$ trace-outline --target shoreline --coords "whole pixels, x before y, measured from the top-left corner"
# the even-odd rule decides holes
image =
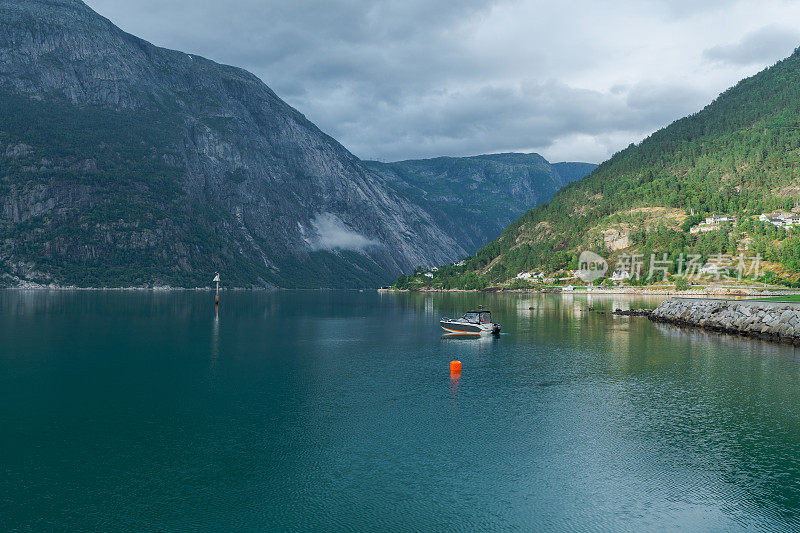
[[[673,298],[663,302],[647,316],[653,322],[669,324],[674,326],[706,330],[729,335],[753,338],[767,341],[800,346],[800,303],[750,300]]]
[[[190,288],[166,286],[144,287],[86,287],[68,286],[46,285],[33,285],[29,286],[20,286],[0,287],[0,290],[7,291],[52,291],[56,292],[79,291],[99,291],[130,292],[153,292],[214,291],[215,287],[196,287]],[[274,290],[272,289],[244,289],[231,287],[223,289],[221,286],[220,291],[227,290]]]
[[[76,291],[121,292],[214,292],[216,287],[185,287],[159,286],[151,287],[147,286],[135,287],[88,287],[45,285],[32,285],[28,286],[18,286],[0,287],[0,291],[65,292]],[[243,291],[258,292],[289,291],[329,292],[333,291],[366,292],[375,289],[341,288],[292,288],[270,287],[219,287],[220,292],[226,291],[245,292]]]
[[[415,293],[428,294],[451,293],[488,294],[523,294],[527,295],[546,294],[555,294],[564,296],[587,295],[593,296],[614,295],[647,296],[668,296],[682,298],[724,298],[731,299],[747,297],[772,297],[800,295],[800,290],[795,289],[717,288],[677,291],[673,289],[655,289],[627,288],[586,290],[582,289],[567,291],[562,290],[520,289],[393,289],[381,288],[377,289],[365,288],[294,288],[268,287],[220,287],[220,291],[250,291],[254,292],[267,291],[347,291],[368,292],[375,291],[381,294],[400,293]],[[0,291],[70,292],[75,291],[120,292],[213,292],[215,287],[138,286],[128,287],[85,287],[54,285],[27,284],[15,286],[0,287]]]
[[[377,289],[378,293],[471,293],[494,294],[543,294],[578,295],[645,295],[668,296],[692,298],[717,297],[767,297],[800,295],[800,290],[784,288],[767,289],[743,288],[715,288],[701,290],[697,289],[692,290],[680,291],[673,289],[655,289],[622,288],[618,289],[602,290],[595,289],[590,291],[584,290],[573,290],[569,291],[559,290],[511,289]]]

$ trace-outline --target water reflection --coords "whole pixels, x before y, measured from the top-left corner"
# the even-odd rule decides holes
[[[533,300],[529,299],[519,299],[517,302],[517,315],[524,317],[531,317],[536,315],[537,308],[534,305]]]
[[[451,406],[453,409],[457,408],[457,403],[461,382],[461,374],[455,376],[451,374],[449,383],[450,385],[450,392]]]
[[[219,329],[220,325],[219,314],[218,310],[215,310],[215,315],[212,322],[211,339],[211,356],[212,360],[216,360],[219,355]]]
[[[424,303],[425,303],[424,307],[425,311],[426,316],[433,316],[434,312],[434,305],[433,298],[431,297],[426,297]]]
[[[492,342],[493,335],[486,335],[466,333],[448,333],[441,336],[442,340],[456,340],[460,341],[481,342]]]
[[[613,316],[613,308],[654,307],[661,298],[602,295],[381,294],[301,291],[226,294],[225,305],[216,316],[207,294],[0,292],[0,419],[4,469],[0,489],[6,501],[0,529],[144,530],[230,529],[275,530],[448,530],[516,529],[525,531],[756,530],[791,531],[800,527],[800,357],[793,347],[650,323],[646,318]],[[438,317],[459,314],[480,304],[491,310],[504,335],[471,337],[442,335]],[[462,361],[462,378],[450,379],[449,362]]]

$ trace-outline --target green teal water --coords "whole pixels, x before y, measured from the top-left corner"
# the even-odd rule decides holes
[[[548,296],[457,294],[433,295],[326,292],[226,292],[217,318],[208,293],[0,291],[0,531],[231,531],[521,530],[526,531],[787,531],[800,529],[800,353],[790,347],[651,324],[647,319],[618,317],[587,309],[654,306],[658,300]],[[491,308],[504,333],[496,338],[442,339],[438,317],[459,314],[478,303]],[[449,360],[462,361],[462,378],[450,380]]]

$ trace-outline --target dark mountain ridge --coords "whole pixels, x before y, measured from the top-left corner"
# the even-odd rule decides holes
[[[504,228],[527,210],[548,200],[563,186],[588,174],[596,165],[588,163],[550,163],[541,155],[534,153],[501,153],[461,157],[444,157],[388,163],[365,161],[368,166],[385,177],[396,188],[420,203],[432,206],[431,214],[440,226],[471,253],[498,236]]]
[[[376,284],[415,265],[445,262],[466,252],[437,226],[425,209],[407,201],[345,149],[284,102],[253,74],[193,55],[160,48],[124,32],[77,0],[3,0],[0,4],[0,92],[7,112],[0,121],[0,201],[4,239],[0,254],[7,283],[25,281],[83,285],[208,285],[209,272],[224,271],[230,284],[241,286],[354,286]]]

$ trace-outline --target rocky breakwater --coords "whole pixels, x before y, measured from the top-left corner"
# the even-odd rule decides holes
[[[674,298],[663,302],[649,315],[650,320],[684,326],[700,327],[709,330],[779,342],[800,345],[800,305],[782,302],[752,301],[713,299]]]

